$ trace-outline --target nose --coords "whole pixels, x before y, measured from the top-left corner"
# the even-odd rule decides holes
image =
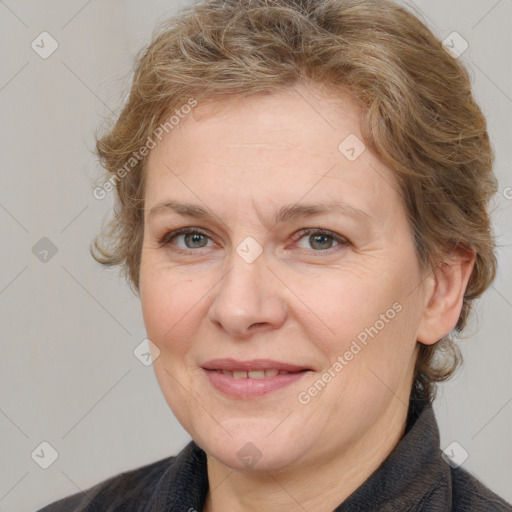
[[[255,262],[248,263],[235,254],[229,271],[216,287],[217,293],[209,309],[208,316],[209,320],[232,337],[238,339],[246,339],[255,333],[276,329],[283,325],[286,317],[286,307],[282,295],[282,284],[268,267],[264,257],[260,256]]]

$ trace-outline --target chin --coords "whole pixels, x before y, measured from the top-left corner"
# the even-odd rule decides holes
[[[267,419],[237,419],[223,421],[222,425],[226,430],[217,424],[204,428],[204,424],[197,431],[189,432],[194,440],[209,456],[213,457],[225,465],[237,470],[264,471],[276,471],[281,470],[292,465],[302,458],[308,448],[305,439],[311,442],[312,436],[298,436],[294,434],[301,427],[288,424],[286,429],[283,424],[276,428],[276,421]]]

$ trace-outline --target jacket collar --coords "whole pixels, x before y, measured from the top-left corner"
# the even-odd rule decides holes
[[[206,453],[192,441],[174,458],[172,465],[165,472],[158,483],[150,501],[143,512],[187,512],[201,512],[208,490],[207,464]]]
[[[392,452],[372,475],[341,504],[334,512],[353,512],[357,511],[374,512],[393,512],[417,510],[424,512],[447,512],[452,510],[451,467],[441,458],[439,431],[431,403],[424,401],[410,404],[409,413],[405,434]]]

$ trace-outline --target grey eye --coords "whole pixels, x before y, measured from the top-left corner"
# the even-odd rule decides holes
[[[208,239],[205,235],[198,233],[185,233],[187,234],[178,235],[176,238],[184,237],[183,238],[186,248],[192,249],[205,247],[207,245]]]
[[[298,243],[299,247],[307,249],[313,249],[317,251],[327,250],[332,248],[339,244],[340,242],[336,240],[334,236],[329,234],[316,231],[316,232],[307,233],[301,237]]]

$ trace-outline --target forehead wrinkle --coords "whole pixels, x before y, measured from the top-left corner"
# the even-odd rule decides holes
[[[372,220],[372,217],[364,211],[353,207],[341,201],[330,201],[320,204],[299,204],[297,203],[283,206],[276,212],[273,220],[265,218],[255,203],[254,198],[251,198],[253,208],[261,222],[265,227],[274,226],[281,223],[285,223],[297,219],[307,218],[336,213],[353,218],[361,222],[368,222]],[[211,219],[220,217],[208,207],[204,208],[201,206],[189,203],[182,203],[172,200],[167,200],[152,207],[149,212],[149,216],[162,212],[166,212],[170,211],[183,216],[187,216],[200,219]]]
[[[283,206],[276,212],[273,220],[264,216],[258,208],[252,197],[252,203],[258,217],[264,226],[270,228],[282,223],[300,218],[306,218],[335,213],[350,217],[361,222],[368,222],[373,220],[372,216],[363,210],[353,207],[346,203],[340,200],[336,201],[327,201],[322,204],[302,204],[296,203]]]

